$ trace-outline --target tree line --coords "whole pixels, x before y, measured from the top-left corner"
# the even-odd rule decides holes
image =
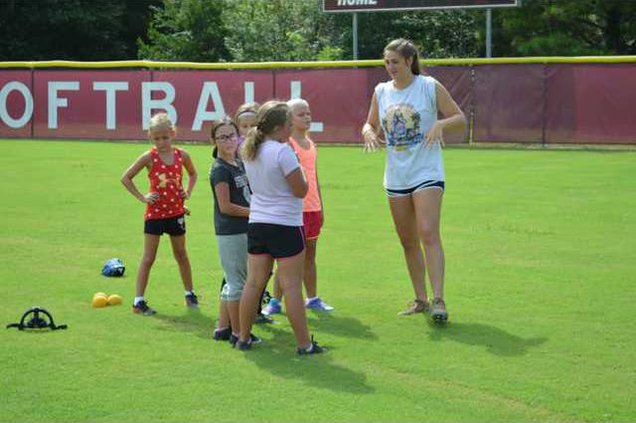
[[[352,15],[347,13],[323,13],[320,0],[105,0],[98,2],[90,0],[3,0],[0,4],[0,61],[36,60],[125,60],[138,59],[211,62],[346,60],[352,58]],[[501,57],[531,56],[636,55],[636,0],[523,0],[521,8],[493,9],[493,55]],[[420,47],[424,57],[435,58],[466,57],[483,57],[485,52],[485,10],[459,10],[358,13],[358,58],[363,59],[378,59],[386,42],[397,37],[409,37]]]

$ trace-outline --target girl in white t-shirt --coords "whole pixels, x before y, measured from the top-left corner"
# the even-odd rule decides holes
[[[362,130],[366,151],[375,151],[379,145],[378,133],[383,132],[386,143],[386,162],[384,184],[396,230],[402,245],[415,295],[415,299],[408,309],[399,314],[406,315],[431,311],[432,320],[443,322],[449,318],[443,295],[444,257],[440,234],[440,221],[442,198],[445,189],[442,155],[442,138],[444,131],[465,129],[466,121],[463,113],[445,88],[432,77],[421,75],[417,50],[412,42],[404,39],[395,39],[384,48],[385,67],[392,80],[376,85],[367,120]],[[425,285],[425,267],[428,267],[429,278],[433,289],[432,308],[427,297]],[[438,119],[438,111],[443,115],[444,119]]]
[[[292,149],[287,143],[291,130],[289,109],[285,102],[269,101],[260,107],[257,114],[257,125],[248,134],[240,150],[252,193],[251,198],[248,229],[248,273],[240,304],[240,337],[235,347],[245,351],[251,347],[250,333],[256,310],[275,261],[277,262],[277,272],[284,294],[286,311],[297,341],[299,355],[320,353],[324,351],[309,335],[302,293],[305,242],[303,234],[303,198],[307,192],[308,186],[300,164]]]

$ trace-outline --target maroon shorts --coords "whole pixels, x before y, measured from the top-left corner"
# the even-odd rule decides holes
[[[319,237],[323,221],[322,211],[311,211],[309,212],[303,212],[303,222],[305,238],[308,240],[315,239]]]

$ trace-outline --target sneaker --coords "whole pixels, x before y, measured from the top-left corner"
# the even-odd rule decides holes
[[[435,298],[433,301],[433,309],[431,315],[431,317],[435,323],[436,322],[442,323],[448,321],[448,312],[447,312],[444,300],[440,298]]]
[[[262,339],[251,333],[250,334],[250,339],[245,343],[247,343],[251,346],[253,344],[258,344],[262,343]],[[231,334],[229,338],[229,342],[233,348],[240,344],[242,343],[240,342],[238,337],[232,333]],[[244,349],[248,349],[251,347],[248,347]]]
[[[262,310],[262,314],[266,316],[269,316],[275,314],[280,314],[282,310],[281,304],[280,300],[273,298],[272,297],[266,307]]]
[[[415,299],[412,303],[410,303],[408,308],[401,312],[397,314],[402,316],[415,314],[420,313],[428,313],[430,310],[430,304],[419,299]]]
[[[264,291],[261,301],[261,304],[265,305],[269,303],[269,302],[272,298],[272,297],[268,290]]]
[[[141,314],[144,316],[151,316],[157,313],[155,310],[149,307],[146,301],[142,300],[132,307],[133,312],[137,314]]]
[[[275,323],[274,319],[273,319],[262,313],[261,313],[259,314],[258,314],[255,320],[255,324],[273,324]]]
[[[307,348],[300,348],[300,346],[297,350],[297,354],[302,356],[303,355],[309,355],[318,354],[326,352],[326,348],[322,347],[321,347],[314,341],[313,334],[311,338],[311,343],[309,347]]]
[[[194,293],[190,293],[186,295],[185,296],[185,303],[187,307],[194,308],[198,308],[199,306],[198,298]]]
[[[234,347],[241,351],[246,351],[250,349],[252,344],[250,340],[244,342],[239,340],[237,340],[237,341],[234,345]]]
[[[312,310],[317,311],[328,312],[334,310],[334,307],[331,306],[320,299],[320,297],[316,297],[310,300],[306,300],[305,305],[306,308]]]
[[[229,327],[225,327],[227,328],[216,328],[214,331],[213,335],[213,339],[216,341],[224,341],[229,340],[232,334],[231,328]]]

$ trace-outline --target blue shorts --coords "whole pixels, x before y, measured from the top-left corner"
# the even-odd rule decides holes
[[[407,189],[399,190],[394,190],[385,188],[386,194],[389,197],[400,197],[409,196],[416,192],[427,189],[432,188],[441,189],[443,192],[445,188],[445,181],[428,180],[421,183],[413,187]]]

